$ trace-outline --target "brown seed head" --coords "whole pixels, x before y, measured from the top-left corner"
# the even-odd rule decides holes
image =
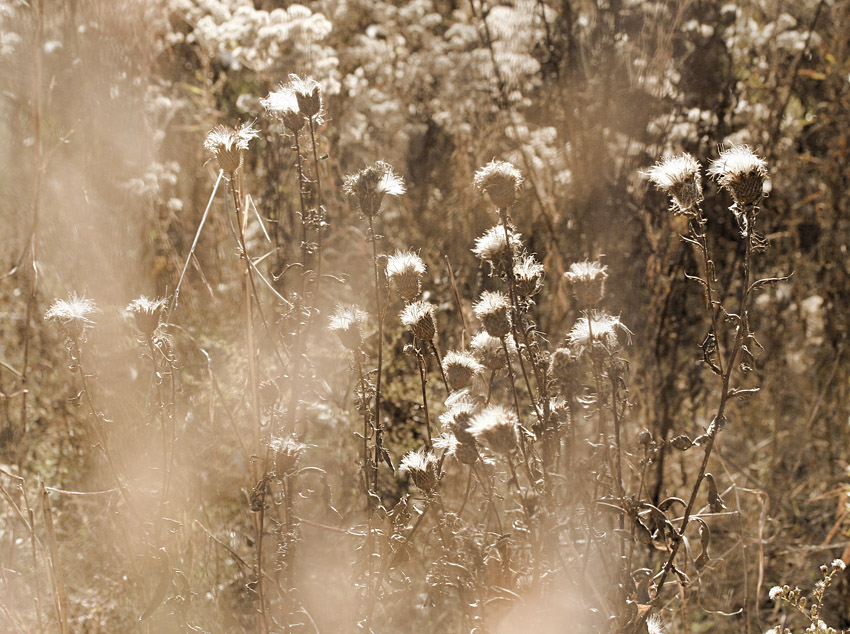
[[[435,455],[423,448],[416,452],[408,452],[402,459],[400,465],[400,471],[403,473],[408,473],[416,486],[425,493],[433,492],[436,488],[438,482],[437,473],[437,460]]]
[[[421,286],[421,279],[425,272],[426,268],[421,258],[416,254],[410,251],[397,251],[394,255],[389,257],[387,262],[386,271],[396,290],[405,302],[411,302],[420,294]]]
[[[323,103],[319,84],[313,79],[309,77],[302,78],[292,73],[289,77],[290,81],[289,88],[294,92],[300,112],[305,117],[309,119],[318,115],[322,112]]]
[[[656,187],[665,192],[671,197],[673,203],[672,212],[687,215],[694,215],[693,208],[703,200],[703,195],[700,174],[700,165],[690,154],[686,153],[681,155],[665,157],[657,164],[648,170],[646,174]]]
[[[481,191],[487,193],[495,206],[501,209],[508,209],[516,200],[518,191],[523,180],[520,171],[509,162],[493,160],[475,173],[474,178],[474,184]]]
[[[98,309],[93,301],[72,293],[67,300],[55,300],[45,314],[45,319],[56,323],[65,337],[72,341],[83,340],[86,331],[95,325],[90,318]]]
[[[506,367],[506,361],[502,346],[501,339],[490,336],[487,332],[481,332],[474,337],[470,343],[470,349],[478,361],[487,369],[493,371],[497,371]],[[506,340],[509,353],[513,358],[517,353],[517,349],[512,335],[507,335]]]
[[[363,214],[370,218],[379,213],[384,195],[400,196],[405,193],[405,187],[402,179],[394,173],[393,169],[389,164],[379,161],[372,165],[364,168],[355,174],[349,175],[344,178],[343,190],[345,194],[356,198]]]
[[[489,262],[495,271],[501,274],[507,272],[522,251],[521,235],[511,228],[507,229],[507,240],[505,228],[502,224],[498,224],[488,230],[475,241],[475,247],[471,250],[479,259]]]
[[[468,386],[473,376],[480,373],[483,368],[471,353],[467,352],[449,351],[443,359],[443,369],[450,387],[453,391],[462,390]]]
[[[229,174],[236,172],[242,163],[243,153],[248,147],[250,141],[258,136],[258,131],[253,127],[253,123],[244,123],[237,130],[224,125],[219,125],[209,132],[204,143],[205,148],[212,153],[218,164],[220,169]]]
[[[605,283],[607,276],[607,267],[596,261],[585,261],[572,264],[569,271],[564,274],[565,279],[571,287],[574,296],[582,308],[588,308],[594,306],[604,297]]]
[[[526,256],[514,265],[513,272],[516,285],[516,290],[519,296],[526,299],[531,297],[539,292],[542,286],[544,270],[543,266],[532,256]]]
[[[734,201],[740,205],[752,205],[758,203],[763,196],[764,182],[768,175],[767,165],[766,161],[757,156],[748,146],[734,146],[720,153],[719,158],[713,161],[708,173],[716,178],[719,184],[730,193]]]
[[[355,307],[338,306],[330,319],[329,326],[330,330],[336,333],[343,345],[350,350],[357,350],[362,343],[362,326],[366,318],[366,314]]]
[[[282,122],[287,129],[293,133],[297,133],[303,126],[305,121],[304,116],[300,111],[298,101],[295,93],[289,86],[281,85],[277,91],[270,92],[268,96],[264,99],[260,99],[261,104],[269,115],[275,119]]]
[[[480,300],[473,307],[474,313],[481,321],[485,329],[490,336],[501,339],[511,331],[511,308],[510,301],[504,293],[498,292],[484,291],[481,295]]]
[[[475,416],[469,430],[476,440],[482,443],[495,453],[502,454],[510,453],[517,445],[518,422],[515,414],[501,405],[493,405],[487,407]]]
[[[149,337],[152,335],[159,325],[162,314],[167,304],[167,300],[163,298],[149,299],[145,296],[141,296],[129,303],[126,309],[133,316],[136,327],[143,334]]]
[[[436,331],[436,326],[434,318],[434,306],[426,301],[417,301],[409,304],[402,311],[400,316],[402,324],[406,327],[410,329],[415,336],[424,341],[429,342],[433,341]]]

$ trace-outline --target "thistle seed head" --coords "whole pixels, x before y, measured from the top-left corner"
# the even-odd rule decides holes
[[[578,359],[574,353],[567,347],[558,348],[551,354],[550,367],[550,374],[556,380],[565,388],[569,391],[576,391],[577,387],[581,381],[581,371]]]
[[[493,160],[477,171],[474,176],[474,184],[479,191],[487,193],[495,206],[501,209],[508,209],[516,200],[518,191],[523,181],[520,171],[509,162]]]
[[[303,116],[309,119],[318,115],[322,112],[323,103],[319,84],[311,77],[301,77],[295,74],[290,74],[288,87],[295,95],[299,110]]]
[[[405,302],[410,302],[419,296],[421,288],[421,279],[425,272],[426,268],[420,256],[410,251],[396,251],[396,253],[388,258],[386,269],[388,277],[392,282],[396,290]]]
[[[253,127],[253,123],[243,123],[236,130],[224,125],[217,126],[207,134],[204,145],[207,150],[212,153],[218,164],[220,169],[230,174],[236,172],[242,163],[243,153],[248,147],[250,141],[258,136],[258,131]]]
[[[98,309],[93,301],[72,293],[67,300],[56,299],[45,313],[45,319],[56,323],[65,337],[70,340],[76,342],[84,339],[85,331],[94,326],[94,322],[90,318]]]
[[[474,313],[482,323],[485,329],[490,336],[501,339],[511,331],[511,306],[510,301],[504,293],[497,291],[484,291],[481,295],[480,300],[473,307]]]
[[[352,306],[338,306],[331,317],[329,323],[330,330],[336,333],[340,340],[343,346],[350,350],[357,350],[362,343],[362,327],[367,315],[362,311]]]
[[[764,182],[768,175],[767,165],[766,161],[757,156],[747,145],[742,146],[734,146],[720,153],[719,158],[713,161],[708,173],[716,178],[719,184],[729,192],[735,202],[741,205],[751,205],[757,203],[762,198]]]
[[[538,293],[541,290],[544,271],[543,265],[536,261],[533,256],[525,256],[518,262],[514,266],[513,270],[517,294],[522,298],[527,299]]]
[[[163,298],[150,299],[145,296],[141,296],[129,303],[126,309],[133,317],[137,329],[143,334],[148,337],[152,335],[159,325],[162,314],[167,305],[167,300]]]
[[[292,133],[296,133],[303,127],[305,119],[300,110],[297,98],[295,93],[290,86],[280,85],[277,91],[270,92],[265,99],[260,99],[260,103],[271,117],[282,122],[287,129]]]
[[[474,337],[470,343],[470,349],[478,361],[487,369],[493,371],[497,371],[506,367],[506,361],[500,338],[493,337],[486,332],[481,332]],[[513,358],[517,353],[517,349],[512,335],[508,334],[505,339],[509,353]]]
[[[379,213],[384,195],[400,196],[405,193],[405,187],[402,179],[394,173],[393,169],[389,164],[379,161],[374,164],[362,169],[355,174],[349,175],[344,178],[343,190],[345,194],[356,198],[363,214],[371,219]]]
[[[438,480],[437,475],[437,460],[434,454],[422,448],[416,452],[408,452],[402,459],[400,465],[400,471],[403,473],[408,473],[416,486],[425,493],[432,493],[436,488]]]
[[[508,409],[500,405],[490,405],[475,416],[468,431],[472,434],[477,441],[482,443],[489,449],[495,453],[502,454],[510,453],[517,445],[518,422],[515,414]]]
[[[487,231],[475,241],[475,247],[471,250],[480,260],[487,261],[499,274],[507,272],[522,251],[523,247],[520,234],[508,226],[506,238],[505,228],[501,223],[487,230]]]
[[[296,470],[298,461],[300,457],[307,448],[306,444],[300,443],[294,436],[290,436],[284,439],[278,438],[273,438],[269,443],[269,447],[275,474],[279,477],[290,475]]]
[[[402,311],[400,316],[402,324],[411,330],[416,337],[424,341],[429,342],[433,341],[436,331],[436,326],[434,318],[434,306],[426,301],[418,301],[408,304]]]
[[[585,261],[571,264],[569,271],[565,273],[564,277],[570,286],[574,296],[582,308],[588,308],[594,306],[604,297],[605,283],[607,276],[607,267],[596,261]]]
[[[461,443],[474,444],[475,440],[469,430],[472,420],[477,408],[469,399],[460,399],[454,403],[449,410],[440,416],[440,421],[457,439]]]
[[[450,387],[453,391],[461,390],[467,387],[471,381],[473,376],[481,373],[482,367],[471,353],[467,352],[450,351],[445,356],[442,363],[444,372]]]
[[[568,342],[578,354],[591,347],[595,343],[601,344],[609,351],[616,350],[619,346],[618,334],[623,333],[628,341],[632,334],[619,318],[611,315],[604,311],[592,311],[589,315],[580,317],[567,335]]]
[[[672,200],[672,212],[687,215],[693,215],[693,208],[703,200],[703,194],[700,173],[700,166],[697,160],[687,152],[681,155],[665,157],[658,163],[648,170],[646,174],[656,187],[669,195]]]

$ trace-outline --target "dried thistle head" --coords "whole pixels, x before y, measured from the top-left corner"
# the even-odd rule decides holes
[[[421,490],[426,493],[430,493],[435,490],[438,482],[437,471],[437,461],[436,457],[433,453],[423,448],[415,452],[408,452],[402,459],[400,465],[400,471],[409,474],[415,485]]]
[[[476,359],[487,369],[493,371],[497,371],[506,367],[506,361],[500,338],[493,337],[486,332],[480,332],[470,341],[470,348]],[[505,339],[509,353],[513,358],[517,353],[517,349],[513,336],[509,334]]]
[[[473,402],[467,398],[462,398],[453,402],[451,406],[445,413],[440,416],[440,421],[457,439],[461,443],[474,443],[475,439],[469,431],[472,419],[477,410],[477,408]]]
[[[511,206],[516,200],[518,191],[523,181],[520,171],[509,162],[493,160],[477,171],[474,176],[474,184],[481,191],[487,193],[495,206],[500,209],[505,209]]]
[[[490,336],[501,339],[511,331],[511,306],[510,301],[504,293],[497,291],[484,291],[479,300],[473,307],[474,313],[482,323],[485,329]]]
[[[517,447],[518,423],[515,413],[500,405],[490,405],[475,416],[468,430],[476,440],[495,453],[504,454],[509,453]]]
[[[693,215],[693,208],[703,200],[699,162],[691,155],[686,153],[676,156],[667,156],[654,166],[648,170],[646,174],[656,187],[669,195],[672,200],[672,212],[687,215]]]
[[[85,332],[95,324],[90,318],[98,309],[93,301],[72,293],[67,300],[56,299],[45,313],[45,319],[56,323],[65,337],[70,340],[76,342],[84,339]]]
[[[421,279],[427,269],[419,255],[409,251],[396,251],[396,253],[388,258],[386,267],[387,275],[392,282],[396,290],[405,302],[411,302],[419,295],[421,287]]]
[[[352,306],[337,306],[329,321],[329,326],[330,330],[336,333],[340,340],[343,346],[350,350],[358,350],[362,343],[362,327],[367,315],[357,308]]]
[[[293,436],[289,436],[285,439],[277,438],[272,438],[269,444],[270,453],[275,474],[278,477],[290,475],[296,470],[298,461],[308,446],[300,442]]]
[[[150,337],[159,326],[162,314],[167,305],[167,300],[164,298],[150,299],[145,296],[142,296],[130,302],[126,309],[133,316],[136,327],[145,336]]]
[[[280,399],[281,394],[278,386],[276,382],[270,379],[268,379],[261,382],[258,387],[260,404],[263,411],[267,412],[271,411]]]
[[[345,194],[356,198],[363,214],[370,219],[380,212],[382,202],[384,195],[400,196],[406,192],[402,178],[395,174],[392,167],[385,162],[379,161],[374,164],[362,169],[355,174],[349,175],[344,178],[343,190]]]
[[[516,291],[519,296],[524,299],[528,299],[539,292],[542,287],[544,268],[534,257],[529,255],[524,257],[514,264],[513,272],[516,286]]]
[[[596,344],[602,344],[609,352],[615,350],[619,347],[619,334],[623,334],[628,340],[632,332],[616,317],[611,315],[604,311],[591,311],[588,316],[581,316],[573,326],[567,336],[568,342],[578,354]]]
[[[450,387],[454,391],[461,390],[467,387],[471,381],[472,377],[480,373],[483,369],[481,365],[471,353],[463,351],[449,351],[444,357],[442,362],[443,370]]]
[[[521,235],[512,228],[508,226],[506,238],[505,226],[498,224],[488,230],[475,241],[475,247],[471,250],[478,258],[489,263],[499,274],[506,273],[522,251],[523,247],[521,240]]]
[[[740,205],[752,205],[760,201],[763,195],[764,182],[768,175],[767,165],[766,161],[757,156],[747,145],[742,146],[734,146],[720,153],[719,158],[713,161],[708,173],[716,178],[719,184],[729,192],[736,203]]]
[[[404,326],[410,329],[415,336],[420,339],[427,342],[433,341],[436,331],[436,324],[434,318],[434,305],[424,301],[417,301],[409,304],[404,308],[400,315],[401,321]]]
[[[435,448],[444,450],[446,456],[454,456],[457,460],[463,464],[473,464],[478,460],[479,456],[477,448],[473,438],[472,442],[462,443],[451,433],[445,433],[435,439],[433,444]]]
[[[559,382],[563,388],[569,391],[576,391],[581,382],[582,375],[579,360],[575,353],[569,348],[562,347],[552,351],[550,362],[550,374],[552,378]]]
[[[282,122],[287,129],[294,134],[298,132],[303,126],[305,121],[304,116],[300,110],[297,98],[295,93],[290,86],[280,85],[278,90],[270,92],[266,98],[260,99],[260,103],[265,109],[268,114],[275,119]]]
[[[322,112],[323,103],[319,84],[311,77],[301,77],[295,74],[290,74],[288,87],[295,95],[299,110],[303,116],[309,119],[318,115]]]
[[[605,283],[607,276],[607,267],[596,261],[574,262],[563,276],[570,286],[574,296],[583,309],[594,306],[604,297]]]
[[[230,174],[235,173],[242,163],[243,153],[248,147],[250,141],[258,136],[258,131],[253,127],[253,123],[242,123],[237,130],[225,125],[217,126],[207,134],[204,145],[207,150],[212,153],[218,164],[220,169]]]

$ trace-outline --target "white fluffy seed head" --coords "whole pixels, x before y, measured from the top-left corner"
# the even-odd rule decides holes
[[[398,251],[393,255],[388,257],[386,270],[388,278],[392,281],[394,287],[404,301],[409,302],[414,300],[419,295],[421,288],[421,279],[426,270],[425,264],[419,255],[410,251]]]
[[[591,347],[595,342],[604,345],[610,352],[619,347],[619,335],[623,335],[628,339],[631,333],[618,317],[613,316],[604,311],[592,311],[589,315],[580,317],[573,326],[567,336],[568,342],[578,354]]]
[[[474,417],[468,431],[478,441],[495,453],[502,454],[510,453],[517,445],[518,422],[515,414],[508,409],[500,405],[491,405],[480,412]]]
[[[523,180],[520,171],[509,162],[493,160],[478,170],[474,176],[474,184],[479,190],[488,194],[491,200],[497,208],[505,209],[511,206],[516,200],[518,192]]]
[[[501,338],[507,335],[511,329],[511,306],[510,301],[504,293],[497,291],[484,291],[481,295],[479,300],[473,307],[475,315],[482,323],[488,334],[493,337]]]
[[[506,233],[504,225],[498,224],[488,230],[475,241],[475,247],[471,250],[478,258],[489,263],[500,274],[508,271],[510,267],[522,251],[521,235],[509,226]]]
[[[654,166],[648,170],[646,174],[656,187],[668,194],[672,198],[674,212],[689,215],[693,214],[692,209],[703,200],[699,162],[691,155],[686,153],[676,156],[667,156]]]
[[[570,286],[574,296],[582,308],[588,308],[596,305],[604,297],[605,287],[605,282],[607,278],[607,267],[596,261],[584,261],[571,264],[569,271],[564,274],[564,278]]]
[[[399,470],[403,473],[407,473],[419,489],[427,493],[433,492],[436,488],[438,480],[437,475],[437,460],[434,454],[423,448],[415,452],[409,452],[402,458]]]
[[[356,198],[363,214],[368,217],[374,217],[380,210],[384,195],[399,196],[406,192],[402,178],[396,175],[391,165],[381,161],[378,162],[344,178],[343,190],[345,194]]]
[[[479,374],[483,369],[481,365],[471,353],[463,351],[450,351],[445,356],[442,363],[444,372],[450,387],[453,391],[461,390],[469,386],[473,376]]]
[[[57,324],[65,337],[73,341],[77,341],[83,338],[85,331],[94,326],[94,321],[89,318],[99,310],[93,301],[84,297],[80,297],[76,293],[72,293],[67,300],[58,299],[54,301],[45,313],[45,319]]]
[[[332,315],[329,322],[329,327],[331,331],[336,333],[343,345],[350,350],[357,350],[362,343],[362,327],[367,315],[357,308],[352,306],[338,306]]]
[[[729,192],[735,202],[741,205],[751,205],[757,203],[763,195],[763,186],[768,174],[766,161],[757,156],[747,145],[742,146],[735,146],[723,151],[717,159],[713,161],[708,173],[716,178],[719,184]]]
[[[218,164],[220,169],[230,174],[234,173],[241,165],[244,151],[248,148],[249,142],[259,135],[252,122],[242,124],[236,129],[223,125],[217,126],[206,135],[204,145],[207,150],[212,153]]]
[[[402,324],[406,327],[410,329],[415,336],[424,341],[429,342],[433,341],[436,331],[436,326],[434,318],[434,305],[424,301],[417,301],[409,304],[403,309],[400,316]]]

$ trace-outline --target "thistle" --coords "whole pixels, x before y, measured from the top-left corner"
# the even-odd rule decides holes
[[[415,485],[421,490],[426,493],[430,493],[435,490],[438,482],[437,471],[437,460],[435,455],[423,448],[415,452],[408,452],[402,459],[400,465],[400,472],[409,474]]]
[[[569,271],[565,273],[564,277],[570,286],[574,296],[582,308],[588,308],[597,304],[604,297],[605,283],[607,276],[607,267],[596,261],[586,261],[571,264]]]
[[[67,300],[56,299],[45,314],[45,319],[56,323],[66,338],[71,341],[76,342],[84,339],[85,332],[95,324],[89,317],[99,310],[93,301],[72,293]]]
[[[306,445],[300,442],[294,436],[290,436],[284,439],[278,438],[274,438],[270,441],[269,446],[275,474],[279,477],[290,475],[296,470],[298,461],[300,457],[306,449]]]
[[[476,440],[482,443],[492,451],[499,454],[508,454],[516,448],[517,444],[518,423],[516,415],[508,409],[500,405],[493,405],[486,408],[475,416],[468,430]]]
[[[434,306],[426,301],[418,301],[407,305],[402,311],[400,316],[402,324],[409,329],[418,338],[426,342],[432,342],[436,333],[436,326],[434,318]]]
[[[516,200],[518,191],[523,181],[520,171],[509,162],[493,160],[477,171],[474,176],[474,185],[482,192],[486,192],[495,206],[500,209],[505,209],[511,206]]]
[[[321,114],[322,112],[323,103],[319,84],[313,78],[309,77],[303,78],[294,74],[290,74],[288,87],[294,94],[301,114],[308,119]]]
[[[522,251],[521,235],[511,228],[507,227],[507,239],[504,225],[499,224],[488,229],[483,235],[476,239],[475,246],[472,250],[476,257],[487,262],[500,274],[506,273],[515,259]]]
[[[442,363],[443,369],[450,387],[452,391],[462,390],[468,386],[473,376],[479,374],[483,368],[471,353],[465,352],[450,351],[445,356]]]
[[[343,346],[350,350],[358,350],[362,343],[362,325],[366,318],[366,314],[355,307],[338,306],[330,319],[329,326],[330,330],[336,333],[340,340]]]
[[[487,333],[492,337],[500,339],[506,336],[511,331],[511,306],[510,301],[504,293],[486,291],[481,294],[480,300],[473,307],[474,313],[481,321]]]
[[[346,195],[356,198],[363,214],[368,218],[372,218],[380,212],[384,195],[399,196],[406,192],[402,178],[395,174],[392,167],[386,163],[379,161],[374,164],[362,169],[355,174],[346,176],[344,180],[343,190]]]
[[[481,332],[474,337],[470,343],[470,348],[477,361],[488,370],[495,371],[503,369],[506,364],[506,360],[503,351],[500,339],[493,337],[486,332]],[[516,345],[512,335],[507,335],[505,338],[510,355],[515,356],[517,352]]]
[[[129,303],[126,309],[133,316],[137,329],[145,336],[150,337],[159,326],[163,311],[167,305],[167,300],[163,298],[153,299],[149,299],[145,296],[141,296]]]
[[[519,296],[524,299],[528,299],[539,292],[542,286],[544,270],[543,265],[536,261],[533,256],[525,256],[514,265],[513,271],[516,291]]]
[[[460,443],[475,444],[475,438],[469,431],[472,420],[477,408],[469,399],[460,399],[452,404],[449,410],[443,414],[440,418],[441,423],[455,436]]]
[[[619,347],[619,334],[623,333],[628,340],[632,332],[617,317],[613,316],[604,311],[591,311],[588,315],[580,317],[573,326],[567,336],[568,342],[578,354],[589,348],[595,343],[601,343],[610,352]]]
[[[300,110],[296,94],[290,86],[280,85],[279,89],[270,93],[266,98],[260,99],[260,103],[265,109],[268,114],[275,119],[282,122],[287,129],[294,134],[301,130],[304,125],[305,120],[303,115]]]
[[[421,288],[421,279],[425,272],[426,268],[421,258],[416,254],[410,251],[398,251],[388,258],[386,269],[388,277],[392,282],[396,290],[405,302],[411,302],[419,295]]]
[[[749,147],[745,146],[734,146],[720,153],[719,158],[713,161],[708,173],[716,178],[719,184],[729,192],[735,202],[739,205],[754,205],[762,198],[764,182],[768,175],[767,163],[756,155]]]
[[[213,154],[218,163],[220,169],[229,174],[235,173],[241,165],[243,158],[243,153],[248,147],[250,141],[258,136],[258,131],[253,127],[253,123],[243,123],[237,130],[224,125],[217,126],[208,133],[203,146]]]
[[[677,156],[665,157],[657,164],[648,170],[646,174],[656,187],[669,195],[672,200],[672,212],[692,216],[693,208],[703,200],[703,194],[700,176],[700,166],[697,160],[687,153]]]

